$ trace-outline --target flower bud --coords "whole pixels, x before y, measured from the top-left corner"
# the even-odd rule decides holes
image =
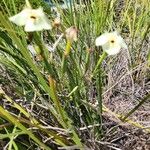
[[[53,27],[59,28],[58,27],[60,26],[61,22],[60,17],[56,17],[53,22]]]
[[[76,27],[72,26],[71,27],[67,29],[65,33],[66,33],[66,39],[70,41],[70,42],[77,41],[77,33],[78,31]]]

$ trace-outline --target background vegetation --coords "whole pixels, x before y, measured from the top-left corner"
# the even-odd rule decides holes
[[[60,5],[55,1],[57,9],[61,16],[61,22],[60,26],[49,31],[44,31],[36,33],[26,33],[23,29],[23,27],[19,27],[11,23],[7,18],[22,10],[25,4],[24,1],[16,0],[7,1],[1,0],[0,25],[0,82],[1,86],[0,91],[0,143],[1,147],[11,150],[38,149],[86,149],[114,149],[126,147],[130,145],[134,148],[133,143],[128,143],[125,141],[133,135],[127,132],[131,130],[135,132],[141,128],[141,136],[146,136],[150,131],[149,113],[150,85],[150,24],[150,9],[149,0],[126,0],[122,1],[116,0],[106,0],[73,1],[72,6],[70,2],[67,9],[62,9]],[[124,37],[128,46],[128,50],[122,50],[117,56],[105,56],[94,75],[93,72],[99,59],[103,53],[101,48],[95,47],[95,38],[106,31],[110,32],[116,30]],[[64,58],[64,53],[67,47],[67,41],[64,35],[53,52],[47,51],[70,26],[75,26],[78,30],[78,40],[70,45],[71,50],[68,56]],[[47,4],[41,1],[34,0],[30,3],[36,8],[42,5],[52,24],[56,16],[56,12],[51,10]],[[34,46],[34,55],[30,50],[29,46]],[[143,146],[149,146],[145,142]],[[143,147],[140,143],[138,146]]]

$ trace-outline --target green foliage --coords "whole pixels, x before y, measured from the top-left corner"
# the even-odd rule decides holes
[[[108,80],[112,81],[116,79],[109,79],[108,76],[116,66],[116,60],[119,61],[119,56],[108,56],[99,48],[95,47],[95,38],[106,31],[109,32],[115,30],[119,31],[128,42],[128,56],[129,65],[125,74],[133,71],[142,64],[145,66],[141,70],[147,80],[150,77],[146,73],[148,67],[147,64],[150,59],[150,54],[146,44],[150,33],[148,21],[149,21],[150,7],[143,3],[140,7],[138,0],[134,6],[132,0],[128,0],[118,8],[119,2],[115,0],[106,1],[104,0],[92,0],[86,5],[81,1],[77,2],[81,5],[78,5],[74,2],[69,9],[63,10],[57,3],[58,11],[61,17],[61,25],[51,30],[29,33],[25,32],[23,27],[19,27],[11,23],[7,18],[22,10],[25,4],[22,0],[2,0],[0,3],[2,11],[0,14],[0,63],[3,71],[0,76],[0,80],[3,90],[0,88],[0,95],[2,100],[0,108],[0,125],[5,125],[0,128],[0,139],[4,139],[10,149],[35,149],[38,147],[46,149],[56,149],[59,147],[74,146],[78,149],[85,146],[95,149],[89,143],[88,139],[101,140],[105,135],[105,128],[103,125],[103,111],[111,112],[103,105],[104,97],[103,92],[108,90],[107,85]],[[78,30],[78,40],[73,42],[66,39],[64,34],[66,29],[74,25]],[[51,12],[49,7],[41,0],[32,0],[31,3],[34,9],[43,6],[48,15],[52,14],[54,17],[56,12]],[[128,117],[140,107],[148,99],[144,98],[133,110],[129,111],[124,118]],[[54,43],[57,44],[53,53],[48,50]],[[29,50],[28,45],[33,46],[34,52],[39,52],[33,55]],[[137,75],[132,74],[132,79],[136,82]],[[141,128],[141,126],[129,120],[130,123]],[[114,116],[120,118],[120,115],[116,115],[112,112]],[[55,43],[61,36],[59,43]],[[47,41],[50,47],[45,46]],[[82,131],[82,126],[86,129]],[[122,10],[118,10],[121,6]],[[116,82],[120,82],[119,78]],[[111,87],[115,87],[116,83]],[[19,98],[20,102],[16,102]],[[68,52],[66,56],[66,51]]]
[[[17,12],[21,11],[25,6],[25,1],[23,0],[12,0],[14,1],[10,0],[1,0],[0,2],[1,10],[2,10],[12,15]],[[30,2],[33,8],[35,9],[39,7],[40,6],[42,6],[44,8],[45,12],[49,14],[50,12],[50,7],[42,0],[30,0]],[[7,12],[8,11],[10,12]]]

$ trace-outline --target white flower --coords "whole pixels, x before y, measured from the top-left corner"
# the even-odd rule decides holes
[[[127,49],[127,46],[122,37],[115,31],[116,32],[106,33],[105,33],[98,37],[95,42],[96,46],[102,46],[102,49],[109,55],[114,55],[120,52],[121,48],[123,48]]]
[[[25,31],[30,32],[36,31],[40,31],[44,29],[48,30],[51,29],[51,26],[49,21],[47,17],[44,13],[42,8],[40,7],[37,9],[33,9],[28,7],[28,8],[23,9],[22,11],[14,16],[13,16],[8,19],[17,25],[20,26],[25,26]]]

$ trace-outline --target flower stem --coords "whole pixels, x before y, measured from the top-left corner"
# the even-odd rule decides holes
[[[66,48],[62,59],[62,73],[63,75],[66,70],[67,62],[67,56],[69,55],[71,48],[71,44],[70,40],[67,40]]]
[[[93,72],[92,75],[92,77],[95,75],[98,68],[101,64],[104,59],[106,58],[107,54],[108,53],[104,52],[103,53],[100,57]]]

